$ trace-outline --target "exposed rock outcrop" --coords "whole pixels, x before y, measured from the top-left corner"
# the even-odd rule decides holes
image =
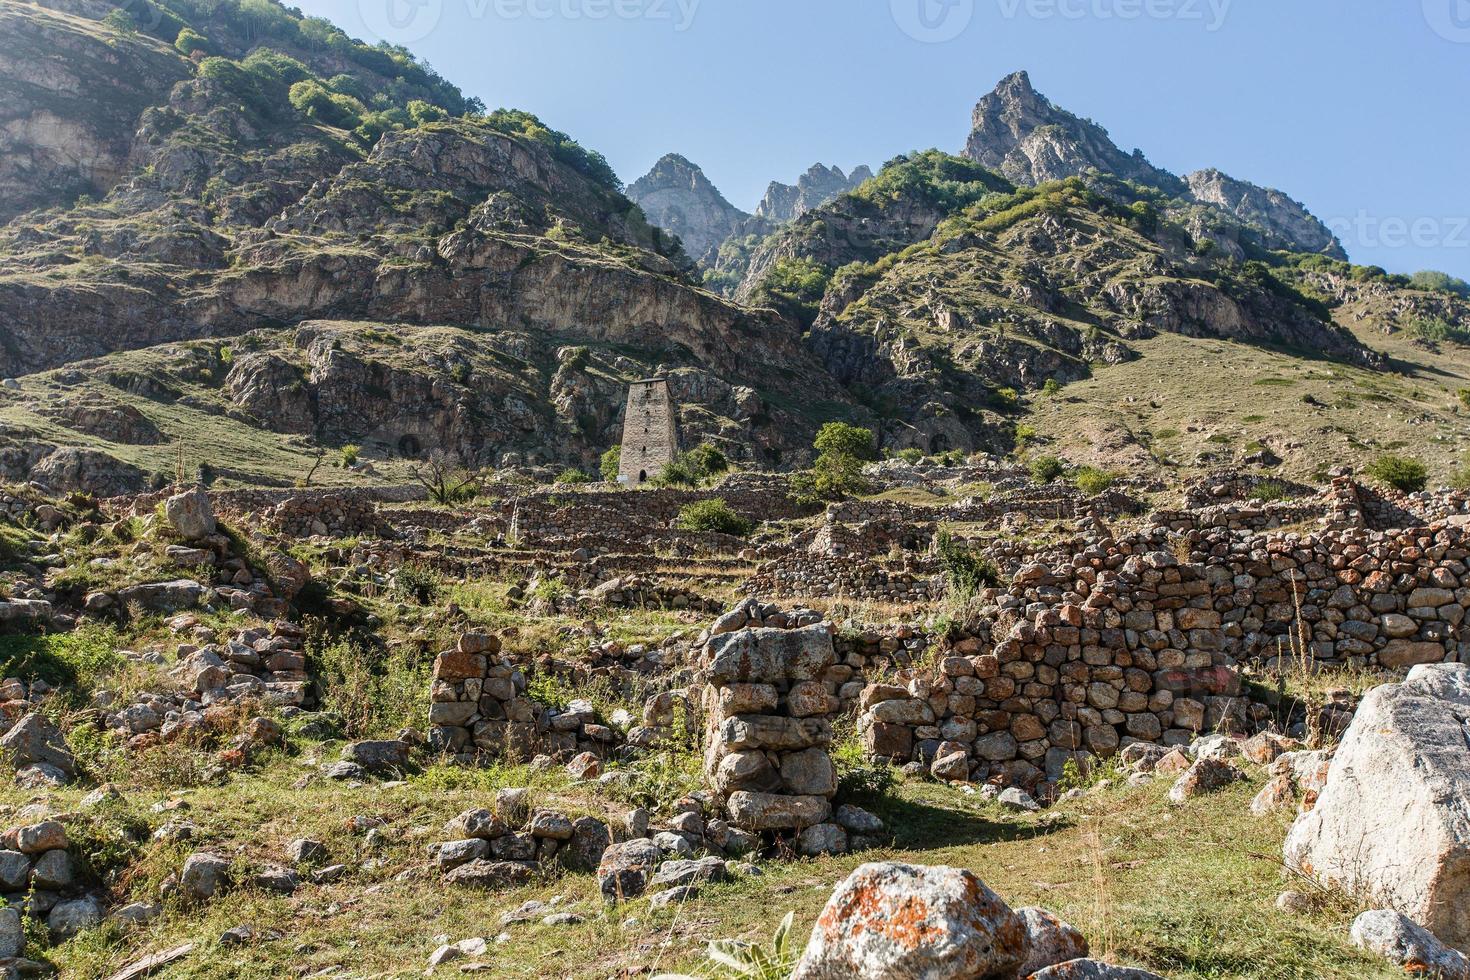
[[[1415,666],[1404,683],[1380,687],[1365,696],[1331,765],[1326,784],[1316,804],[1294,824],[1284,846],[1286,864],[1311,878],[1343,889],[1365,901],[1404,913],[1450,946],[1470,947],[1470,758],[1466,751],[1466,732],[1470,725],[1470,667],[1459,663]]]

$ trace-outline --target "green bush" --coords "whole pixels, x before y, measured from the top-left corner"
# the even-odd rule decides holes
[[[723,498],[715,498],[688,505],[680,510],[676,525],[682,530],[719,533],[745,538],[753,531],[753,524],[736,513]]]
[[[308,117],[337,128],[346,129],[356,129],[361,123],[362,105],[354,99],[333,92],[314,78],[293,83],[289,90],[289,102],[295,109]]]
[[[615,445],[602,454],[600,461],[600,472],[604,480],[610,482],[616,482],[620,472],[621,445]]]
[[[1413,287],[1422,290],[1444,292],[1470,299],[1470,285],[1466,281],[1439,271],[1425,270],[1413,274],[1409,277],[1410,283]]]
[[[808,325],[814,321],[832,276],[832,271],[814,260],[803,258],[785,258],[777,262],[761,283],[756,292],[756,302],[774,308],[785,315]]]
[[[1428,471],[1426,466],[1417,460],[1392,454],[1385,454],[1372,462],[1364,471],[1365,475],[1378,482],[1407,493],[1422,491],[1428,483]]]
[[[831,454],[846,455],[862,461],[871,461],[877,459],[876,439],[872,430],[841,422],[829,422],[822,426],[813,443],[814,448],[821,454]]]
[[[1033,480],[1039,483],[1051,483],[1062,475],[1064,471],[1064,464],[1054,455],[1042,455],[1031,460],[1028,466],[1028,470]]]
[[[1116,475],[1088,465],[1078,469],[1072,476],[1073,483],[1079,491],[1089,496],[1095,496],[1108,490],[1115,483]]]
[[[949,532],[941,530],[936,539],[936,550],[952,595],[962,600],[971,599],[980,588],[999,586],[1000,582],[1000,572],[993,562],[956,543]]]
[[[686,461],[691,468],[703,478],[710,478],[724,473],[729,470],[729,462],[723,452],[713,445],[707,443],[703,443],[684,454]]]
[[[895,453],[895,457],[911,464],[917,464],[924,458],[924,454],[919,448],[907,448]]]
[[[1470,410],[1470,388],[1461,388],[1457,393],[1457,397],[1463,407]]]
[[[350,468],[358,462],[360,454],[360,446],[353,444],[349,444],[341,447],[339,451],[340,455],[340,463],[343,468]]]
[[[1055,396],[1061,392],[1062,388],[1061,384],[1054,378],[1048,378],[1043,385],[1041,390],[1043,394],[1049,397]]]
[[[198,52],[208,53],[210,49],[209,40],[189,27],[181,29],[175,42],[175,48],[186,56],[191,56]]]
[[[567,485],[575,485],[588,484],[592,482],[592,478],[580,470],[575,468],[567,468],[557,475],[554,482],[558,484]]]

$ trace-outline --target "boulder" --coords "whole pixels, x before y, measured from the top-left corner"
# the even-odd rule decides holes
[[[793,796],[737,791],[730,796],[726,804],[731,821],[735,826],[752,831],[779,830],[798,830],[821,823],[827,819],[831,811],[830,802],[823,796]]]
[[[39,765],[52,767],[69,777],[75,775],[76,769],[75,760],[58,729],[43,715],[38,712],[24,716],[0,741],[0,749],[18,769]]]
[[[1169,800],[1176,804],[1181,804],[1194,797],[1219,791],[1237,780],[1244,778],[1244,774],[1238,769],[1224,762],[1209,758],[1201,758],[1173,784],[1169,792]]]
[[[216,533],[217,524],[208,494],[200,487],[195,487],[190,490],[166,499],[163,505],[164,517],[179,536],[189,541],[198,541]]]
[[[1314,879],[1403,912],[1452,947],[1470,947],[1470,754],[1466,750],[1466,732],[1470,722],[1470,666],[1438,664],[1414,667],[1403,684],[1383,685],[1365,696],[1330,766],[1327,781],[1313,808],[1296,820],[1283,847],[1286,865]]]
[[[1370,910],[1359,915],[1352,926],[1351,933],[1354,944],[1363,949],[1381,956],[1410,975],[1432,977],[1436,980],[1470,980],[1470,962],[1465,955],[1441,942],[1430,932],[1399,913],[1389,910]]]
[[[209,593],[207,588],[195,580],[182,579],[172,581],[142,584],[122,589],[116,595],[117,601],[124,609],[136,604],[146,612],[174,613],[193,608],[201,604]]]
[[[707,857],[699,860],[672,860],[663,862],[647,885],[649,891],[659,891],[686,886],[723,881],[728,876],[724,861],[716,857]]]
[[[611,844],[611,836],[608,826],[602,821],[590,816],[585,816],[573,821],[571,838],[559,852],[559,857],[571,870],[590,873],[596,871],[606,850]]]
[[[395,740],[364,741],[347,744],[342,750],[341,756],[343,760],[357,765],[370,772],[382,772],[406,768],[409,762],[410,747],[406,741]]]
[[[186,901],[201,902],[212,898],[228,886],[230,873],[230,862],[223,857],[209,852],[196,852],[187,858],[180,874],[179,883],[180,894]]]
[[[0,959],[11,959],[23,954],[25,943],[24,933],[18,909],[6,907],[0,909]]]
[[[605,850],[597,870],[600,890],[605,902],[612,904],[634,898],[643,894],[650,880],[663,860],[663,851],[652,840],[640,838],[611,846]]]
[[[524,884],[530,880],[535,866],[525,862],[505,861],[491,861],[482,859],[471,861],[452,870],[445,876],[444,881],[452,885],[464,885],[483,888],[508,888]]]
[[[1086,957],[1090,950],[1086,938],[1075,928],[1043,909],[1031,907],[1016,910],[1024,923],[1028,940],[1028,952],[1027,959],[1017,975],[1021,977],[1028,977],[1040,970],[1058,964]]]
[[[68,938],[84,930],[100,925],[105,919],[106,911],[100,899],[95,896],[89,895],[77,899],[62,901],[53,906],[47,916],[47,924],[51,932],[58,938]]]
[[[719,688],[734,683],[774,683],[786,680],[817,680],[836,660],[830,629],[823,623],[803,628],[790,630],[762,628],[741,630],[714,636],[709,641],[706,648],[711,683]]]
[[[945,867],[924,867],[893,863],[863,864],[838,886],[821,914],[791,980],[848,980],[855,977],[920,978],[927,980],[975,980],[1013,977],[1028,957],[1025,922],[968,870]]]

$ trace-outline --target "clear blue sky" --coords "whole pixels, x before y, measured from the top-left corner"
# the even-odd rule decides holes
[[[789,181],[814,162],[877,166],[897,153],[934,146],[956,152],[965,142],[972,105],[1005,74],[1024,67],[1051,101],[1103,124],[1123,148],[1141,147],[1153,162],[1181,174],[1208,166],[1289,192],[1334,226],[1356,260],[1403,272],[1434,267],[1470,279],[1470,198],[1466,178],[1470,147],[1470,0],[296,0],[306,12],[331,18],[357,37],[401,41],[487,105],[525,108],[605,155],[625,181],[633,181],[666,151],[694,159],[734,204],[751,210],[772,178]]]

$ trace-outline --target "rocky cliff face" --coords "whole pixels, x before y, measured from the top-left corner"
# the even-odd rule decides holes
[[[1186,179],[1193,199],[1199,203],[1215,207],[1248,226],[1259,231],[1264,247],[1271,249],[1314,252],[1325,254],[1340,260],[1347,260],[1347,254],[1332,231],[1300,203],[1280,191],[1237,180],[1213,168],[1189,174]]]
[[[678,154],[669,154],[657,162],[650,172],[629,186],[626,192],[629,199],[640,206],[651,223],[677,236],[689,255],[705,265],[714,264],[720,246],[750,215],[731,205],[708,179],[699,167]]]
[[[848,176],[838,167],[828,167],[818,163],[797,179],[795,186],[772,181],[755,215],[778,224],[788,223],[854,189],[873,176],[872,171],[867,166],[859,166]]]
[[[1027,73],[1023,71],[1008,76],[977,104],[973,114],[973,125],[964,154],[1020,184],[1035,184],[1077,176],[1093,169],[1174,192],[1183,189],[1177,177],[1151,165],[1137,149],[1130,155],[1117,148],[1103,127],[1059,108],[1034,89]]]
[[[173,84],[190,74],[177,54],[150,37],[107,30],[82,18],[8,1],[0,4],[0,178],[0,221],[30,209],[72,201],[82,194],[104,195],[126,172],[134,133],[144,109],[162,100]]]

